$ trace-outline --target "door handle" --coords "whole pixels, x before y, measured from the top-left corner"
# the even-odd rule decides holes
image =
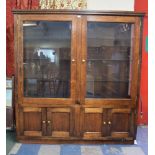
[[[85,63],[87,61],[84,59],[83,58],[82,63]]]
[[[107,124],[104,120],[103,124],[106,125]]]
[[[47,123],[45,122],[47,121],[42,121],[43,124]]]
[[[51,121],[47,121],[48,124],[51,124]]]
[[[110,126],[112,124],[110,120],[108,123]]]
[[[72,58],[72,62],[75,62],[77,60],[73,59]]]

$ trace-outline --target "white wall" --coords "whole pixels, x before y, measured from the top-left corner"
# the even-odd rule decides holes
[[[87,9],[90,10],[116,10],[120,11],[118,10],[123,11],[121,10],[126,11],[134,11],[134,0],[87,0],[87,6],[88,4]]]

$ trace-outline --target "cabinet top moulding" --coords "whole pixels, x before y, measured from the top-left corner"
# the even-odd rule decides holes
[[[24,10],[14,9],[13,12],[15,14],[70,14],[74,15],[72,14],[78,15],[76,14],[81,15],[98,15],[113,16],[133,16],[142,17],[146,14],[142,12],[126,11],[110,11],[94,10],[65,10],[61,9],[63,10],[57,9],[44,9],[28,10]]]

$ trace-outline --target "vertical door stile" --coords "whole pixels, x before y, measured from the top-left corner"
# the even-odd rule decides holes
[[[22,21],[20,16],[18,16],[18,26],[17,24],[18,28],[18,61],[17,59],[18,63],[18,103],[21,104],[22,104],[23,90],[23,78],[22,80],[23,76],[23,21]]]
[[[81,33],[82,31],[81,38],[82,36],[81,41],[81,46],[82,44],[81,48],[82,46],[81,53],[81,58],[80,62],[81,66],[81,104],[84,104],[85,103],[86,87],[86,69],[87,59],[86,61],[87,57],[87,16],[83,16],[82,20],[82,24],[81,26],[82,28]]]
[[[107,109],[105,107],[103,110],[103,114],[102,127],[102,137],[106,137],[107,135],[107,122],[108,124],[107,120],[108,122],[107,117]]]
[[[84,135],[84,115],[85,111],[83,107],[81,107],[80,114],[80,136],[83,137]]]
[[[76,29],[77,27],[78,31],[76,31],[77,40],[76,44],[77,54],[77,76],[76,74],[77,78],[76,76],[77,80],[77,88],[76,86],[77,90],[76,88],[77,94],[77,98],[76,103],[79,104],[81,103],[80,94],[81,96],[81,62],[80,64],[81,56],[82,49],[81,44],[81,38],[82,40],[81,33],[81,16],[76,16]]]
[[[111,123],[108,122],[112,122],[113,124],[112,119],[112,109],[107,109],[107,136],[111,136],[111,130],[112,132]]]
[[[70,121],[69,126],[69,136],[72,137],[74,136],[74,132],[75,122],[74,123],[75,119],[74,115],[75,113],[75,107],[71,107],[71,109],[69,115],[69,123]]]
[[[53,126],[52,117],[52,113],[50,108],[47,108],[47,117],[46,121],[47,127],[46,128],[47,132],[46,130],[47,133],[45,133],[49,136],[52,136],[52,124]],[[49,124],[47,124],[48,121],[52,122]]]
[[[19,137],[20,136],[24,135],[24,115],[23,108],[20,106],[18,106],[18,112],[17,110],[19,117],[19,131],[21,131],[17,133]]]
[[[136,104],[137,93],[138,95],[139,80],[140,82],[138,74],[139,72],[139,68],[140,52],[140,31],[141,27],[139,26],[140,24],[140,19],[138,18],[136,18],[136,20],[134,24],[134,41],[133,52],[134,50],[133,55],[133,72],[131,92],[132,103],[133,106],[136,106],[137,102]]]
[[[45,136],[46,136],[47,130],[47,122],[46,124],[47,120],[47,114],[46,116],[47,112],[47,109],[46,108],[42,108],[42,135]]]
[[[73,100],[72,104],[73,103],[75,103],[77,97],[76,92],[76,76],[77,72],[76,68],[77,62],[76,45],[77,47],[76,42],[77,44],[76,30],[77,26],[76,25],[76,20],[75,16],[72,16],[72,22],[71,35],[71,39],[72,37],[71,42],[71,97]]]
[[[19,93],[18,95],[18,91],[19,87],[18,89],[19,84],[18,82],[19,76],[18,69],[19,71],[18,61],[19,41],[18,34],[19,36],[19,28],[18,19],[18,15],[15,15],[14,18],[14,40],[15,44],[14,48],[15,54],[14,53],[15,66],[16,70],[15,68],[15,101],[14,99],[15,106],[15,110],[16,126],[16,130],[18,137],[20,134],[20,128],[19,117],[20,119],[19,115],[20,117],[19,110],[20,112],[18,98]]]

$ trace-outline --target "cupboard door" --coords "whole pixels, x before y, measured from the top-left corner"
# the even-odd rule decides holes
[[[139,22],[137,18],[131,17],[116,17],[92,16],[88,16],[83,22],[86,26],[82,32],[83,39],[82,48],[82,56],[81,60],[82,64],[81,71],[82,69],[81,78],[81,99],[83,104],[93,104],[102,105],[106,103],[115,104],[115,103],[124,104],[130,104],[135,103],[137,91],[138,73],[139,46],[138,48],[139,40],[136,38],[141,35],[138,26]]]
[[[132,121],[133,121],[131,116],[132,114],[131,115],[131,110],[129,109],[111,109],[113,110],[109,110],[108,114],[108,118],[107,122],[110,135],[108,136],[111,136],[113,138],[126,138],[134,135],[131,135],[131,129]]]
[[[82,121],[82,126],[81,133],[83,138],[86,139],[90,139],[102,137],[102,125],[104,121],[105,117],[103,117],[103,109],[101,108],[83,108],[82,111],[81,119]]]
[[[72,108],[62,108],[58,107],[60,108],[48,108],[47,111],[47,135],[53,137],[62,138],[69,137],[73,136],[73,126],[74,124],[73,119]]]
[[[76,26],[76,20],[75,16],[65,15],[62,17],[55,15],[46,15],[38,17],[34,15],[31,15],[31,19],[29,16],[25,15],[21,20],[21,32],[20,48],[20,52],[18,52],[20,60],[19,61],[19,80],[20,78],[19,87],[19,95],[23,102],[24,103],[49,104],[47,103],[58,104],[74,104],[75,102],[76,76],[76,46],[75,48],[76,40],[76,34],[75,30]]]
[[[46,135],[46,109],[44,108],[36,108],[28,107],[24,107],[22,111],[20,111],[21,113],[19,120],[20,118],[21,128],[22,135],[27,136],[42,136]]]

